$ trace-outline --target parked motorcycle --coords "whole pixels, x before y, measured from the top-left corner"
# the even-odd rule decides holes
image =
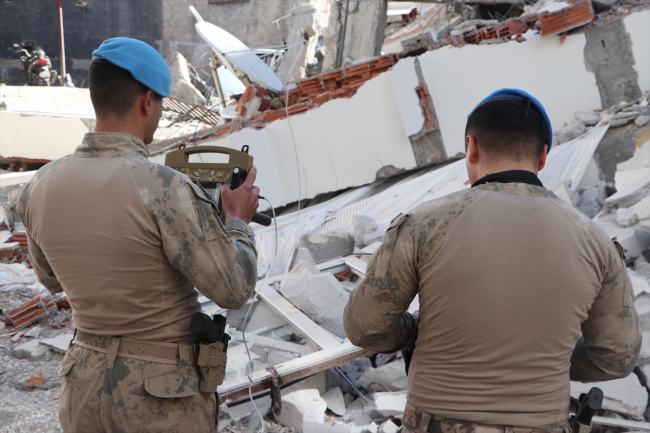
[[[36,86],[49,86],[56,82],[58,75],[56,71],[52,69],[52,65],[48,56],[46,56],[44,50],[33,41],[27,40],[17,44],[13,44],[13,52],[20,54],[22,66],[22,72],[27,85]]]

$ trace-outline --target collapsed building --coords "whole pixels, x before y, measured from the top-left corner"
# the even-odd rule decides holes
[[[505,3],[400,4],[364,12],[362,2],[351,0],[349,12],[371,15],[365,35],[375,35],[379,14],[388,23],[381,56],[376,43],[363,43],[372,53],[360,59],[350,52],[355,46],[339,29],[339,54],[315,62],[319,50],[327,54],[326,29],[345,25],[345,2],[338,2],[334,10],[320,8],[317,1],[294,8],[288,25],[296,31],[310,24],[316,31],[283,65],[296,64],[285,92],[277,93],[253,82],[227,95],[233,116],[224,120],[222,107],[213,110],[215,92],[191,78],[191,68],[181,53],[167,56],[174,75],[173,97],[165,101],[165,113],[149,155],[162,164],[166,153],[182,146],[216,145],[238,149],[247,144],[259,170],[258,185],[278,210],[277,228],[254,226],[259,254],[257,298],[239,311],[225,311],[204,296],[200,298],[205,313],[226,315],[231,337],[225,383],[218,389],[223,401],[219,429],[256,429],[261,420],[248,399],[247,355],[241,331],[246,333],[253,365],[252,392],[262,416],[272,415],[279,424],[306,432],[392,432],[398,429],[406,398],[406,376],[401,355],[377,355],[351,345],[342,330],[342,311],[348,296],[364,276],[371,255],[378,247],[391,219],[419,204],[468,187],[462,139],[467,114],[481,98],[499,87],[520,87],[538,97],[549,113],[554,130],[554,149],[539,177],[548,189],[589,216],[627,250],[627,263],[645,339],[638,366],[629,378],[600,384],[606,398],[597,424],[639,430],[650,429],[649,395],[650,335],[650,174],[650,3],[642,2],[602,6],[603,2],[556,2],[522,6]],[[72,339],[69,307],[64,297],[47,295],[30,268],[25,233],[15,210],[18,194],[37,166],[70,153],[94,125],[94,115],[86,89],[37,89],[0,86],[1,158],[6,173],[0,174],[0,307],[0,388],[52,392],[60,382],[51,371]],[[571,383],[573,399],[586,390],[583,384]],[[252,304],[251,317],[244,330],[246,312]],[[418,310],[417,298],[408,310]]]

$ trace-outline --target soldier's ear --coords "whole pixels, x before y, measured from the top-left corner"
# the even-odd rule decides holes
[[[466,155],[467,159],[470,164],[477,164],[480,156],[480,150],[477,142],[474,136],[469,135],[465,137],[466,145]]]

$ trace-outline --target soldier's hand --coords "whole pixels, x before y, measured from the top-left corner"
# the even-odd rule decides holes
[[[226,219],[237,218],[243,221],[244,223],[249,224],[259,205],[258,199],[260,191],[258,187],[253,185],[256,178],[257,169],[254,165],[249,172],[244,183],[235,190],[231,190],[228,185],[222,185],[221,190],[222,208],[226,215]]]

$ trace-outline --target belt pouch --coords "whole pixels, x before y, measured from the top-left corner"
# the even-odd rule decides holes
[[[222,384],[225,376],[226,362],[226,355],[223,349],[225,345],[221,342],[217,342],[209,345],[199,344],[199,354],[197,364],[199,367],[201,375],[199,386],[199,391],[212,393],[217,391],[217,387]]]

